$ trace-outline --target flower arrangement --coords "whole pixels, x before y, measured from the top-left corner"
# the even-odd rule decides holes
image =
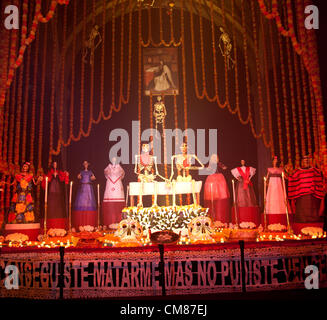
[[[256,228],[256,225],[252,222],[241,222],[239,225],[241,229],[252,229]]]
[[[79,231],[81,232],[85,231],[86,232],[93,232],[95,228],[93,226],[89,225],[84,225],[86,226],[79,226]]]
[[[66,234],[66,230],[62,229],[60,229],[52,228],[48,230],[47,235],[51,237],[64,237]]]
[[[220,221],[215,221],[214,223],[214,227],[219,228],[227,228],[228,226],[228,224],[226,223],[224,223]]]
[[[130,207],[123,209],[123,212],[126,213],[126,217],[139,222],[144,229],[150,229],[153,231],[169,230],[185,228],[195,217],[207,215],[208,209],[200,206],[192,205],[187,205],[183,206],[179,206],[173,207],[174,206],[151,207],[139,207]]]
[[[301,233],[305,234],[303,235],[308,235],[314,237],[319,237],[323,236],[323,229],[319,227],[306,227],[301,229]]]
[[[24,242],[29,240],[29,237],[27,235],[20,233],[14,233],[7,235],[5,239],[5,241],[12,242]]]
[[[279,223],[275,224],[272,224],[268,225],[268,230],[271,231],[278,231],[276,232],[280,231],[279,232],[286,230],[286,226]]]

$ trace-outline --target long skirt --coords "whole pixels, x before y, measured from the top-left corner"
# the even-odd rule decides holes
[[[204,206],[209,208],[209,214],[213,220],[218,221],[225,223],[229,223],[230,219],[229,215],[230,211],[230,196],[226,181],[222,173],[217,173],[215,174],[209,175],[206,179],[204,187]]]
[[[111,224],[118,223],[122,220],[122,211],[125,206],[125,201],[103,201],[102,209],[103,217],[103,224],[107,226]]]

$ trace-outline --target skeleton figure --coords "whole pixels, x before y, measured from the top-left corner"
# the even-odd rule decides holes
[[[191,240],[196,240],[194,241],[202,240],[206,241],[207,240],[212,240],[212,238],[211,234],[213,233],[213,223],[210,217],[204,216],[200,216],[195,218],[189,223],[188,228],[189,236]]]
[[[196,155],[187,153],[187,143],[182,143],[181,148],[182,154],[173,155],[171,158],[171,174],[170,181],[172,180],[174,173],[173,168],[174,160],[174,158],[176,162],[176,166],[178,173],[178,175],[176,180],[179,182],[188,182],[192,181],[192,177],[189,173],[188,175],[188,170],[195,170],[203,168],[204,166]],[[196,160],[200,165],[200,167],[196,166],[193,166],[191,163],[192,159]],[[179,174],[180,171],[182,171],[182,175]]]
[[[139,242],[143,234],[143,231],[141,225],[136,221],[129,219],[125,219],[121,221],[120,220],[119,226],[115,234],[115,235],[119,237],[121,242]]]
[[[142,144],[142,151],[140,155],[135,155],[135,168],[134,172],[138,175],[138,179],[141,183],[140,194],[139,199],[138,206],[143,206],[142,197],[143,191],[143,187],[144,183],[153,182],[156,184],[155,178],[158,176],[166,181],[167,180],[158,173],[157,164],[157,157],[150,154],[150,148],[149,144]],[[153,204],[156,205],[156,203]],[[155,199],[156,201],[156,196]]]
[[[137,0],[137,4],[138,6],[142,6],[143,5],[145,7],[153,7],[155,0]]]
[[[229,36],[221,26],[220,29],[220,30],[222,33],[219,39],[219,46],[222,56],[226,58],[227,66],[228,69],[230,69],[230,64],[231,62],[231,67],[233,67],[235,63],[231,56],[232,46],[231,40]]]
[[[160,124],[164,125],[164,121],[167,114],[165,105],[161,99],[162,99],[161,96],[159,96],[157,97],[157,101],[154,105],[154,108],[153,115],[155,119],[156,123],[156,128],[157,130],[157,125]]]
[[[99,26],[98,25],[94,25],[90,32],[88,40],[85,41],[83,51],[83,60],[85,64],[87,62],[86,58],[88,54],[89,52],[90,54],[90,64],[93,65],[94,61],[94,52],[99,45],[102,41],[102,38],[100,32],[97,30],[99,30]],[[95,45],[96,39],[98,36],[98,40],[96,44]]]

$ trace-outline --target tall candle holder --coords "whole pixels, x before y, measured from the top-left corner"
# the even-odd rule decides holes
[[[45,203],[44,220],[44,236],[48,235],[47,234],[47,219],[48,203],[48,177],[46,177],[45,180]]]
[[[235,216],[235,220],[237,227],[238,225],[238,217],[236,203],[235,185],[235,183],[234,179],[232,179],[232,183],[233,195],[233,207]]]
[[[264,231],[268,230],[267,229],[267,220],[266,205],[266,195],[267,197],[266,192],[267,184],[266,177],[262,178],[264,179]]]
[[[70,234],[72,231],[72,191],[73,181],[71,181],[70,184],[69,202],[69,226],[68,228]]]
[[[97,187],[97,191],[98,205],[98,213],[97,222],[98,228],[100,225],[100,186],[98,183]]]
[[[288,204],[286,193],[285,180],[284,176],[284,172],[282,172],[282,180],[283,186],[284,198],[286,210],[287,226],[288,235],[289,234],[293,234],[293,230],[291,228],[289,219]]]

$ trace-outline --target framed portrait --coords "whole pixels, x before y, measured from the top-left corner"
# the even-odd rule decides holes
[[[147,95],[179,95],[178,62],[178,48],[143,48],[143,59],[144,81],[144,94]]]

